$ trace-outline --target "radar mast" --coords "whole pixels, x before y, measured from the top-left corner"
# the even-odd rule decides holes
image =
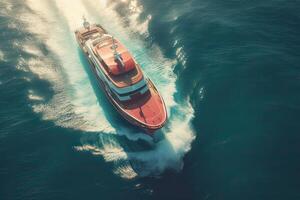
[[[90,24],[86,19],[84,15],[83,17],[83,22],[84,20],[83,24],[84,28],[89,30],[90,28]]]
[[[112,47],[111,47],[113,51],[115,60],[119,62],[122,68],[126,67],[125,66],[125,65],[121,56],[117,51],[118,46],[115,41],[114,37],[112,35]]]

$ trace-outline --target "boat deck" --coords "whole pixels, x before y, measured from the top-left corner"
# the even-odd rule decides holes
[[[92,42],[92,48],[94,52],[101,64],[102,71],[105,72],[106,77],[117,87],[120,88],[127,87],[135,84],[143,79],[143,74],[139,65],[135,61],[133,57],[129,52],[124,45],[121,44],[118,40],[114,39],[117,46],[116,50],[121,55],[122,59],[125,64],[125,69],[128,65],[130,69],[124,71],[118,62],[114,59],[114,53],[111,47],[113,44],[112,36],[108,35],[106,31],[99,25],[91,25],[89,29],[81,28],[76,31],[77,38],[78,38],[82,45],[89,39],[93,37],[93,35],[98,34],[101,36],[104,34],[107,34],[105,36],[98,39]]]
[[[112,39],[107,39],[93,47],[94,52],[101,62],[102,66],[107,73],[107,75],[116,86],[120,88],[130,86],[135,84],[143,79],[143,74],[139,65],[135,61],[132,56],[126,48],[118,41],[114,39],[116,42],[117,47],[117,51],[121,56],[125,66],[121,67],[119,63],[115,59],[113,50],[110,48],[113,44]]]

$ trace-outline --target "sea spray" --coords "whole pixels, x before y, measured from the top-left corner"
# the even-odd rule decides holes
[[[39,16],[30,16],[35,18],[35,24],[28,27],[30,31],[38,35],[44,42],[61,64],[61,68],[57,70],[58,66],[48,65],[41,62],[35,65],[29,63],[31,70],[35,73],[51,82],[56,90],[54,96],[50,102],[46,104],[34,104],[33,109],[37,112],[42,113],[44,119],[53,121],[57,124],[66,127],[88,131],[101,131],[113,133],[114,129],[106,119],[103,111],[91,86],[91,84],[79,58],[77,52],[78,47],[74,37],[73,29],[81,24],[81,13],[87,13],[80,4],[73,3],[72,8],[77,5],[76,9],[71,11],[67,8],[71,1],[47,1],[41,2],[33,0],[29,2],[29,6],[39,14]],[[52,77],[48,76],[52,73]],[[80,15],[73,15],[77,13]]]

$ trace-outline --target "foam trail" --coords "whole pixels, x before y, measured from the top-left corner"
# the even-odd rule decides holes
[[[46,74],[41,67],[30,65],[32,70],[43,78],[53,81],[57,89],[56,94],[53,98],[51,103],[47,104],[38,104],[34,105],[34,110],[43,113],[44,119],[54,120],[58,124],[64,126],[87,131],[103,131],[113,133],[114,129],[107,120],[94,92],[87,75],[78,56],[78,46],[75,41],[73,31],[76,27],[80,26],[82,15],[87,13],[79,2],[81,1],[47,1],[43,2],[35,0],[30,0],[28,5],[43,17],[40,23],[36,24],[30,28],[31,31],[41,35],[48,47],[57,56],[61,63],[62,67],[61,74],[58,74],[55,70],[51,72],[51,77],[42,77]],[[60,84],[58,80],[56,76],[61,76]],[[67,111],[68,117],[64,116]],[[47,24],[45,26],[45,20]]]
[[[89,0],[84,4],[97,21],[122,41],[133,54],[142,67],[144,71],[153,81],[161,92],[165,101],[170,115],[169,122],[166,127],[161,130],[166,138],[160,141],[150,150],[136,150],[126,149],[126,158],[122,157],[120,153],[114,154],[113,159],[105,159],[110,162],[115,162],[117,167],[120,160],[129,160],[136,175],[144,176],[151,175],[157,175],[169,168],[179,170],[183,167],[182,159],[186,152],[190,150],[192,141],[196,138],[190,123],[194,115],[194,112],[188,100],[182,101],[185,103],[179,104],[173,99],[176,92],[176,77],[172,70],[177,61],[167,59],[163,56],[158,46],[154,45],[149,49],[145,48],[144,42],[134,35],[132,32],[138,33],[142,35],[146,32],[145,27],[135,26],[138,23],[137,20],[136,12],[133,12],[134,17],[129,16],[132,24],[131,29],[125,29],[120,18],[112,8],[114,4],[107,8],[107,1],[93,1]],[[134,133],[130,130],[119,128],[117,132],[127,135],[128,139],[132,140],[143,139],[149,141],[145,138],[141,137],[142,134]],[[133,178],[132,173],[126,174],[129,171],[122,168],[117,168],[114,172],[122,177]],[[136,0],[128,0],[127,3],[132,6],[133,5],[137,7],[140,13],[142,13],[142,6],[138,5]],[[110,154],[110,151],[102,151],[101,156],[108,157],[104,154]],[[98,143],[94,145],[100,148],[105,149]],[[151,16],[146,19],[151,21]],[[139,135],[133,138],[132,135]],[[105,143],[101,145],[106,146]]]
[[[45,119],[52,120],[59,125],[81,129],[87,131],[94,131],[92,135],[86,134],[82,136],[81,146],[74,147],[79,151],[87,151],[96,156],[102,156],[105,161],[114,163],[113,172],[124,178],[129,179],[139,176],[158,175],[167,169],[180,170],[183,165],[182,158],[190,148],[195,136],[190,124],[194,112],[188,100],[184,100],[180,104],[173,99],[176,92],[176,77],[172,70],[177,61],[165,58],[158,46],[154,45],[150,48],[141,40],[148,32],[148,26],[151,16],[147,17],[145,22],[137,22],[139,15],[143,13],[143,7],[135,0],[121,1],[131,5],[129,14],[130,28],[124,28],[123,21],[113,9],[114,4],[107,6],[107,1],[79,0],[51,0],[45,1],[29,0],[30,7],[42,16],[39,26],[32,26],[31,31],[41,35],[46,44],[59,59],[62,66],[61,70],[46,69],[39,67],[45,62],[33,60],[30,64],[31,70],[40,75],[43,79],[52,80],[56,93],[49,104],[36,104],[35,111],[43,113]],[[99,23],[124,43],[141,65],[146,75],[150,77],[160,91],[166,103],[169,115],[169,122],[160,132],[164,135],[163,139],[156,143],[142,133],[133,131],[121,123],[117,124],[106,118],[104,111],[99,104],[90,82],[79,58],[73,32],[82,22],[82,15],[86,16],[90,21]],[[36,102],[40,102],[42,98],[38,98],[34,91],[29,91],[29,98]],[[146,141],[148,149],[137,142],[141,140]],[[114,132],[118,134],[105,134]],[[122,136],[125,135],[127,139]]]

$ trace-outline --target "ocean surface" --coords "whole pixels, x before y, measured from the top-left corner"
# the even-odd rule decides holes
[[[296,0],[239,0],[35,0],[0,0],[0,200],[64,200],[87,199],[116,200],[179,199],[210,200],[300,200],[300,2]],[[169,119],[165,127],[157,133],[154,139],[129,124],[115,111],[99,88],[86,60],[75,41],[74,30],[81,25],[83,15],[92,23],[99,23],[118,39],[124,43],[162,94],[168,109]]]

